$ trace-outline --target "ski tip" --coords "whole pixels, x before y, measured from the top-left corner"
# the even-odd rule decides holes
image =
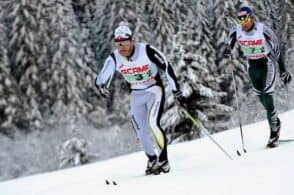
[[[241,154],[238,149],[236,152],[238,156],[241,156]]]
[[[105,179],[106,186],[107,185],[112,185],[110,184],[117,185],[117,182],[116,181],[112,181],[110,182],[109,180]]]

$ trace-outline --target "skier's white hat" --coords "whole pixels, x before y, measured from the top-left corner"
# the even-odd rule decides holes
[[[116,42],[128,40],[132,38],[132,32],[128,26],[123,24],[123,25],[118,26],[115,30],[114,33],[114,41]]]

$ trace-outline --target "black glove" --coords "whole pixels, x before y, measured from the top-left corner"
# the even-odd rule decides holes
[[[226,58],[230,58],[231,56],[231,49],[227,46],[224,51],[223,56]]]
[[[287,84],[290,83],[291,79],[291,76],[289,72],[285,71],[286,72],[281,72],[280,75],[281,80],[285,83],[283,84]]]
[[[174,91],[173,93],[175,98],[178,103],[182,108],[187,109],[187,107],[186,98],[183,96],[181,91]]]
[[[95,85],[101,96],[105,98],[109,98],[110,94],[109,89],[104,85],[96,85],[98,84]]]

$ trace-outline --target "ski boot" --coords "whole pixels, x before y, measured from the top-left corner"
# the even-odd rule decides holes
[[[157,175],[161,173],[161,172],[166,173],[168,173],[170,171],[170,167],[169,162],[166,158],[166,160],[160,161],[157,162],[155,166],[153,166],[151,170],[153,174]]]
[[[155,167],[157,163],[157,156],[151,156],[147,155],[148,157],[147,167],[145,171],[145,175],[148,175],[153,174],[153,170],[152,172],[153,167]]]
[[[277,124],[276,129],[274,132],[272,128],[271,129],[270,137],[268,141],[267,146],[269,148],[273,148],[278,146],[279,144],[279,140],[281,125],[280,119],[278,117],[277,120]]]

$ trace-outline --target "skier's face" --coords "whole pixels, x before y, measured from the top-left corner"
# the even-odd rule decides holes
[[[243,15],[245,16],[238,16],[238,20],[237,20],[240,25],[241,25],[243,30],[248,31],[251,29],[254,23],[254,21],[253,17],[252,17],[248,15]]]
[[[131,53],[133,49],[134,44],[133,42],[135,41],[131,40],[125,40],[127,41],[115,42],[115,45],[119,52],[122,56],[126,57],[130,56]]]
[[[250,17],[248,22],[244,24],[242,24],[242,29],[246,31],[249,31],[252,27],[254,23],[254,19]]]

